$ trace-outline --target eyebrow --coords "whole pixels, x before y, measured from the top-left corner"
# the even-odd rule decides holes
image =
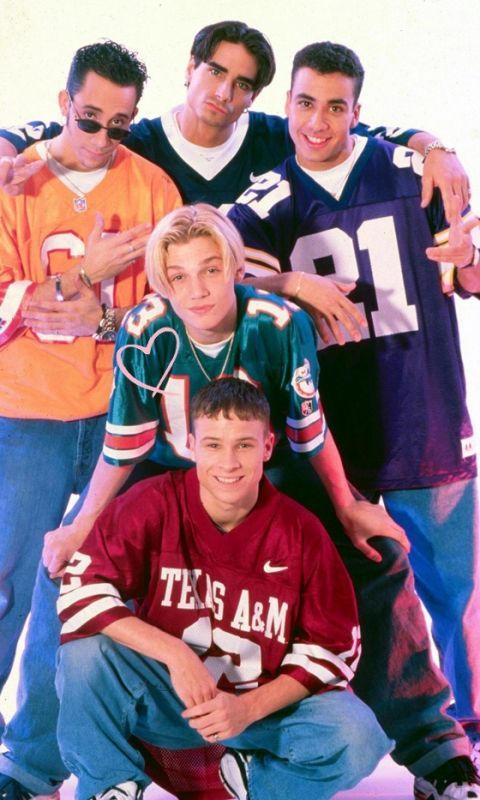
[[[209,66],[213,67],[223,74],[227,74],[229,70],[225,67],[212,60],[206,62]],[[255,85],[255,80],[241,75],[238,75],[236,78],[237,81],[241,81],[246,83],[253,89]]]
[[[88,103],[82,106],[77,106],[82,112],[89,111],[93,111],[99,113],[103,113],[103,109]],[[129,116],[123,112],[117,112],[119,113],[114,113],[110,119],[120,117],[125,119],[129,119]]]
[[[222,442],[225,440],[221,436],[217,437],[212,435],[208,435],[199,440],[202,442]],[[237,443],[248,442],[256,441],[256,438],[252,436],[245,436],[240,438],[234,441]]]
[[[204,265],[208,266],[210,263],[218,261],[222,262],[222,257],[219,255],[214,255],[203,259],[200,263],[200,265]],[[170,269],[174,269],[178,270],[179,269],[183,270],[186,268],[180,265],[171,264],[166,267],[167,271]]]
[[[312,102],[316,102],[318,99],[305,93],[299,93],[295,95],[295,99],[306,100]],[[327,100],[327,104],[330,105],[334,104],[338,105],[347,106],[347,101],[341,98],[332,98]]]

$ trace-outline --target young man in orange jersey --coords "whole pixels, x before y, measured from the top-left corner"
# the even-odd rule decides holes
[[[112,381],[112,342],[124,309],[139,301],[144,293],[143,250],[151,226],[181,201],[173,181],[161,170],[119,145],[134,118],[147,75],[145,65],[132,53],[112,41],[82,47],[74,56],[67,82],[58,99],[67,124],[57,138],[29,149],[26,158],[40,162],[24,196],[0,198],[0,367],[2,390],[0,405],[1,492],[0,507],[0,687],[10,672],[17,641],[30,608],[33,587],[45,531],[61,523],[71,493],[80,493],[88,481],[103,441],[105,415]]]

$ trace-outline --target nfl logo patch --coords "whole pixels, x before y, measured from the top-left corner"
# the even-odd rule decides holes
[[[310,400],[306,400],[301,403],[301,411],[302,415],[306,417],[312,413],[312,401]]]

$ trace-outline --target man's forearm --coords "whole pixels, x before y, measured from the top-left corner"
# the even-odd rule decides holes
[[[270,274],[263,276],[250,276],[244,279],[244,283],[255,286],[257,288],[284,297],[289,297],[294,298],[296,293],[296,288],[299,281],[300,272],[291,272],[279,273],[272,270]]]
[[[427,146],[438,139],[438,137],[428,132],[421,131],[417,131],[408,141],[408,147],[415,150],[424,156],[425,150]]]
[[[129,616],[111,623],[103,629],[102,633],[108,636],[118,643],[131,649],[142,655],[162,662],[169,668],[175,664],[181,650],[188,647],[183,641],[134,616]]]
[[[119,466],[110,464],[106,462],[101,453],[90,482],[89,488],[82,507],[75,520],[74,524],[88,522],[92,525],[103,510],[108,504],[117,494],[122,487],[133,470],[134,465],[129,465]]]
[[[246,706],[246,711],[250,724],[262,719],[275,712],[307,697],[310,693],[299,681],[287,675],[279,675],[278,677],[256,689],[253,689],[238,696]]]
[[[355,499],[353,495],[345,473],[338,449],[330,431],[327,431],[325,441],[322,450],[310,459],[313,466],[331,500],[337,514],[344,508],[352,503]]]

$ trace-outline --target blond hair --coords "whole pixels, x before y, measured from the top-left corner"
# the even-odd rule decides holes
[[[166,267],[169,245],[186,244],[192,239],[205,236],[211,238],[219,247],[227,278],[244,267],[244,245],[239,233],[231,221],[226,218],[217,208],[204,203],[179,207],[164,217],[155,227],[147,243],[145,259],[145,267],[149,285],[164,296],[170,293]]]

